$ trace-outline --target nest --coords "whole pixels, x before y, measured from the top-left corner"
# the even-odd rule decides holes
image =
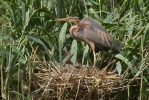
[[[124,95],[124,93],[127,97],[127,88],[128,80],[122,80],[121,76],[117,74],[116,75],[116,70],[111,71],[109,72],[107,71],[107,67],[100,70],[98,69],[100,68],[77,65],[66,64],[65,66],[57,67],[53,64],[46,64],[49,66],[46,68],[36,67],[34,72],[31,77],[31,92],[33,95],[35,100],[39,99],[50,100],[110,100],[116,100],[118,97],[117,93],[118,94],[119,93],[123,94],[122,97],[125,100]],[[26,81],[28,81],[28,77],[26,77]],[[134,86],[135,87],[139,85]]]

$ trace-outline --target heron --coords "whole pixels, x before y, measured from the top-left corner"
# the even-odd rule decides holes
[[[69,30],[70,35],[71,33],[72,38],[76,39],[77,40],[82,41],[88,44],[91,49],[93,53],[94,60],[93,61],[93,66],[95,66],[97,62],[96,56],[96,52],[94,51],[107,51],[111,49],[112,50],[121,51],[122,49],[121,45],[115,40],[114,40],[108,32],[98,24],[94,21],[88,18],[84,18],[80,20],[79,21],[79,17],[75,16],[76,17],[70,17],[57,19],[54,21],[59,22],[63,21],[70,22],[71,22],[75,24],[75,26],[72,26]]]

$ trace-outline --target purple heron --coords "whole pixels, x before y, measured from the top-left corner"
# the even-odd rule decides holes
[[[57,22],[64,21],[69,22],[71,22],[77,25],[71,27],[69,31],[72,37],[77,40],[83,41],[89,45],[93,52],[94,60],[93,66],[95,66],[97,61],[95,53],[95,50],[102,51],[114,50],[121,51],[122,49],[121,45],[110,36],[107,31],[98,24],[92,20],[88,18],[84,18],[81,20],[80,21],[78,17],[70,17],[66,18],[63,18],[55,20]]]

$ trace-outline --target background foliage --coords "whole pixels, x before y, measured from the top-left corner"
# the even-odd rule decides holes
[[[148,59],[149,61],[149,18],[148,20],[149,12],[149,0],[0,0],[0,49],[1,83],[1,92],[2,97],[9,98],[15,95],[17,95],[19,99],[25,99],[32,98],[32,96],[29,92],[25,98],[25,86],[23,82],[23,74],[29,74],[30,76],[34,69],[33,62],[36,61],[49,61],[56,65],[57,67],[65,63],[65,57],[70,54],[75,54],[71,59],[74,65],[77,62],[86,65],[92,65],[93,61],[92,53],[88,46],[83,42],[78,42],[72,38],[69,34],[69,29],[72,24],[68,23],[56,23],[52,20],[60,18],[71,16],[79,16],[80,18],[87,17],[92,19],[106,29],[112,37],[113,37],[124,47],[124,51],[118,53],[114,53],[110,51],[105,54],[104,62],[102,63],[102,67],[106,66],[113,61],[115,61],[114,68],[116,67],[119,73],[123,73],[120,71],[122,70],[126,72],[123,72],[124,76],[124,80],[127,78],[141,76],[140,87],[140,91],[135,94],[134,98],[140,98],[140,100],[144,100],[148,97],[149,93],[149,67],[148,69],[149,64]],[[133,90],[131,92],[128,88],[128,99],[132,99],[134,97],[131,97]],[[100,53],[98,56],[98,62],[97,67],[100,63]],[[26,91],[31,91],[28,87]],[[27,87],[31,86],[29,83]]]

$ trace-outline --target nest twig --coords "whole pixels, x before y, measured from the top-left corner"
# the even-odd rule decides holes
[[[33,73],[32,76],[32,82],[31,86],[32,94],[34,95],[34,99],[36,100],[38,98],[54,100],[68,100],[66,99],[73,100],[107,100],[113,98],[113,99],[117,98],[115,94],[117,94],[118,90],[122,92],[126,90],[127,86],[128,80],[122,80],[121,76],[115,73],[115,71],[109,72],[108,73],[106,69],[100,70],[99,69],[95,67],[90,67],[77,65],[73,66],[75,65],[66,64],[66,66],[62,66],[58,68],[56,66],[49,64],[47,69],[39,68],[41,67],[36,67],[36,72],[39,72],[37,73]],[[135,87],[139,85],[133,85]],[[140,79],[135,79],[138,80]]]

